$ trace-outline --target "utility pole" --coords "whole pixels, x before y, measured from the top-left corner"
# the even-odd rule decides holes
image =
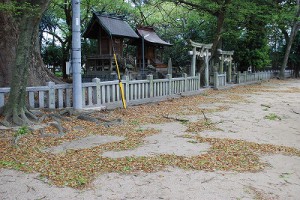
[[[80,0],[72,0],[72,59],[73,79],[73,108],[76,110],[82,109],[82,87],[81,68],[81,38],[80,27],[81,29],[80,22]]]

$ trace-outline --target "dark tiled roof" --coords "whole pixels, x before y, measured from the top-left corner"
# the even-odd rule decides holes
[[[156,44],[167,46],[171,46],[173,45],[163,40],[156,34],[155,30],[151,27],[141,27],[137,28],[137,30],[138,33],[141,37],[144,36],[145,41]]]
[[[108,34],[114,36],[118,36],[132,38],[139,38],[139,37],[126,21],[124,21],[122,17],[114,16],[95,12],[94,11],[92,20],[91,20],[89,25],[85,31],[83,35],[84,37],[88,37],[90,31],[94,28],[95,22],[96,21],[107,33]]]

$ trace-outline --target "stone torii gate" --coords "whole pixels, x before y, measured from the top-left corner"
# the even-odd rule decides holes
[[[224,62],[228,62],[229,64],[227,71],[227,82],[231,82],[232,66],[232,56],[234,53],[234,51],[224,51],[220,49],[218,49],[218,54],[221,55],[220,59],[221,61],[220,66],[219,73],[223,74],[224,72]]]
[[[196,66],[196,58],[197,56],[204,60],[205,62],[205,87],[208,87],[209,85],[209,60],[211,56],[211,52],[208,52],[211,50],[212,46],[212,44],[208,44],[198,43],[191,40],[190,39],[191,44],[193,47],[193,51],[189,51],[189,54],[192,55],[192,60],[190,74],[191,76],[195,76]],[[198,48],[198,52],[197,50]]]

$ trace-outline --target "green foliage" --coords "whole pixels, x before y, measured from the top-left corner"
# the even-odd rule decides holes
[[[129,166],[124,166],[123,169],[124,172],[127,172],[132,170],[133,169]]]
[[[6,2],[4,3],[0,2],[0,11],[2,11],[7,12],[16,16],[20,15],[24,13],[28,14],[27,15],[33,14],[40,8],[36,5],[33,5],[27,2],[23,2],[11,1],[10,2]]]
[[[134,28],[138,25],[147,25],[154,26],[159,36],[163,39],[170,42],[173,46],[167,48],[164,52],[163,63],[167,63],[169,58],[172,58],[173,67],[176,67],[178,74],[185,72],[190,65],[191,59],[187,52],[191,50],[189,43],[190,39],[203,43],[212,43],[216,32],[217,13],[223,6],[223,1],[203,0],[185,0],[195,6],[185,5],[172,0],[132,1],[115,0],[117,1],[105,0],[100,1],[94,0],[81,0],[82,20],[82,30],[85,29],[92,14],[92,10],[126,15],[128,23]],[[251,65],[256,70],[263,70],[272,63],[275,66],[279,66],[285,43],[281,30],[282,28],[287,30],[294,18],[294,1],[285,1],[285,3],[277,3],[271,0],[262,1],[258,0],[252,0],[248,1],[240,0],[232,0],[230,4],[226,5],[226,10],[225,23],[222,31],[221,40],[219,47],[224,50],[234,50],[234,62],[238,63],[239,70],[244,71]],[[60,39],[65,43],[62,45],[64,57],[56,55],[49,57],[49,60],[56,60],[51,57],[58,57],[65,60],[70,48],[70,32],[71,0],[53,0],[48,10],[51,14],[51,18],[56,24],[59,34]],[[96,43],[85,39],[82,46],[83,50],[83,64],[86,55],[92,54],[97,50]],[[128,52],[134,55],[135,48],[127,48]],[[297,56],[291,58],[296,61]]]
[[[88,181],[87,179],[80,174],[76,177],[76,179],[75,180],[77,184],[77,185],[81,186],[86,184]]]
[[[254,0],[250,1],[244,1],[236,0],[230,5],[228,15],[226,19],[225,30],[223,35],[223,48],[230,50],[234,50],[234,62],[238,63],[238,70],[242,71],[246,71],[248,67],[252,66],[254,70],[263,70],[271,64],[270,55],[270,48],[268,38],[268,24],[271,18],[270,11],[271,10],[266,3]]]
[[[270,114],[265,116],[264,118],[270,120],[281,120],[281,117],[280,117],[274,113],[272,113]]]
[[[16,161],[8,161],[0,160],[0,168],[1,166],[4,167],[9,168],[17,170],[19,170],[26,165],[23,165],[25,164],[14,162]]]
[[[62,47],[56,45],[51,42],[50,43],[48,46],[44,46],[41,53],[43,60],[45,64],[50,65],[59,66],[61,64],[62,54]]]
[[[27,126],[23,126],[19,128],[15,133],[15,137],[25,135],[29,133],[30,132]]]

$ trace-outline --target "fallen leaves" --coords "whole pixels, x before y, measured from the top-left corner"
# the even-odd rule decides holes
[[[189,132],[201,132],[205,130],[219,131],[222,129],[217,128],[215,123],[214,123],[210,120],[200,120],[196,122],[191,122],[187,124],[188,129],[186,130]]]
[[[18,142],[18,147],[13,146],[10,139],[14,134],[14,130],[5,130],[0,141],[0,167],[32,172],[38,172],[52,184],[77,188],[87,187],[98,174],[113,172],[124,173],[130,173],[140,171],[151,172],[163,169],[168,166],[173,166],[187,169],[212,171],[217,170],[246,172],[244,171],[258,171],[263,169],[267,164],[260,162],[260,154],[280,154],[300,156],[300,150],[293,148],[267,144],[260,144],[239,140],[202,137],[196,134],[190,134],[207,130],[218,131],[217,124],[208,119],[184,123],[187,127],[187,133],[185,137],[190,139],[189,142],[208,143],[211,147],[208,152],[197,156],[189,157],[165,154],[153,156],[127,157],[114,159],[101,156],[104,151],[119,151],[133,149],[143,144],[145,137],[158,133],[157,130],[140,128],[144,124],[169,122],[178,120],[187,115],[203,115],[203,113],[222,112],[229,108],[230,103],[248,102],[243,93],[273,92],[277,89],[260,85],[250,85],[248,86],[241,86],[228,90],[217,91],[213,90],[206,91],[205,95],[187,97],[156,103],[132,107],[110,111],[95,112],[92,116],[107,120],[122,119],[123,124],[108,127],[103,125],[78,119],[74,116],[66,117],[61,123],[67,133],[61,137],[41,137],[38,129],[24,136]],[[103,144],[92,148],[75,150],[68,150],[64,153],[58,154],[53,154],[42,151],[44,148],[58,145],[67,141],[77,140],[89,135],[104,135],[123,136],[125,140]],[[216,104],[220,102],[227,105],[208,109],[199,108],[199,104]],[[45,134],[55,132],[50,125],[44,129]],[[282,92],[299,92],[299,88],[291,88]],[[179,118],[166,117],[164,116],[179,116]]]

